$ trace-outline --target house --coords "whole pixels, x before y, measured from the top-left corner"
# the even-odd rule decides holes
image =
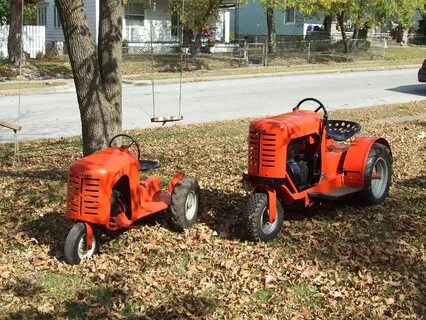
[[[155,42],[167,45],[180,43],[180,34],[179,17],[170,8],[170,0],[155,0],[152,8],[146,7],[143,0],[129,0],[124,7],[123,18],[123,40],[130,46],[137,46],[144,42]],[[63,46],[64,38],[57,9],[53,0],[41,0],[37,10],[37,23],[46,27],[46,41],[48,45],[53,45],[57,47]],[[219,12],[219,21],[212,26],[216,31],[215,36],[215,40],[225,42],[229,42],[230,36],[230,10],[229,5],[230,1],[225,0]],[[98,37],[99,13],[99,0],[86,0],[84,3],[85,10],[89,23],[91,34],[96,42]]]
[[[267,37],[268,33],[267,27],[266,8],[262,6],[259,0],[249,0],[247,4],[237,6],[236,10],[231,13],[231,30],[235,30],[235,34],[236,38],[246,38],[257,39],[258,41],[262,41]],[[285,11],[275,10],[274,14],[277,38],[280,40],[296,38],[303,38],[307,35],[309,31],[323,27],[325,16],[322,14],[318,14],[312,17],[306,17],[294,8],[290,8]]]

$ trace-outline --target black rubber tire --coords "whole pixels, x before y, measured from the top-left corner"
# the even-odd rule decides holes
[[[391,153],[388,147],[384,145],[379,143],[374,143],[369,153],[367,161],[365,167],[364,184],[364,188],[360,195],[360,199],[363,205],[376,205],[382,203],[387,198],[391,184],[393,171],[392,166],[393,161]],[[372,184],[372,175],[374,167],[378,161],[382,163],[387,169],[387,176],[384,182],[384,190],[382,194],[378,196],[374,194]]]
[[[66,263],[71,265],[75,265],[81,262],[82,258],[79,254],[79,247],[81,239],[85,237],[86,235],[86,231],[85,224],[81,222],[77,222],[71,229],[66,239],[64,249],[64,258]],[[90,257],[98,252],[100,247],[99,236],[98,232],[94,229],[93,237],[93,241],[94,249],[91,253],[91,254],[83,258],[85,259]]]
[[[265,210],[268,210],[268,196],[264,193],[253,193],[249,199],[247,204],[246,209],[243,213],[243,225],[249,240],[256,241],[269,241],[275,238],[281,229],[283,224],[284,216],[284,211],[282,206],[279,200],[277,198],[277,218],[275,223],[271,226],[271,230],[266,233],[262,227],[262,221],[265,217],[264,218],[265,213],[268,214]]]
[[[198,183],[195,179],[191,178],[184,178],[177,183],[174,188],[172,193],[170,210],[172,223],[173,223],[177,230],[181,231],[192,226],[197,222],[199,207],[199,193],[200,189]],[[191,201],[191,207],[188,207],[189,203],[188,201]],[[192,209],[192,205],[196,205],[194,209]],[[187,210],[191,210],[189,214]],[[194,200],[196,204],[192,203]]]

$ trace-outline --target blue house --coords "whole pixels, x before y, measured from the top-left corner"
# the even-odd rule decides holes
[[[259,0],[249,0],[247,4],[237,6],[235,10],[231,12],[231,30],[235,30],[235,34],[236,38],[245,38],[243,37],[262,39],[268,35],[267,24],[266,8],[261,5]],[[275,10],[274,13],[277,37],[279,40],[305,37],[310,30],[321,28],[323,25],[325,17],[324,14],[318,14],[308,18],[294,8],[289,8],[284,12],[280,10]]]

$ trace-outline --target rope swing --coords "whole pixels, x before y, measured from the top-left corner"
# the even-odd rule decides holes
[[[153,17],[151,17],[150,22],[150,34],[151,68],[152,75],[151,79],[152,95],[152,103],[153,115],[151,119],[151,123],[161,123],[164,125],[168,122],[174,122],[183,120],[183,115],[181,114],[182,102],[182,89],[183,67],[183,25],[181,26],[180,45],[180,68],[179,91],[178,115],[163,116],[157,116],[156,110],[155,89],[154,72],[155,72],[154,49],[153,45],[154,35],[153,36],[154,30]],[[154,0],[150,0],[150,6],[153,13],[156,12],[156,4]],[[182,6],[181,17],[184,13],[185,7],[185,0],[182,0]]]

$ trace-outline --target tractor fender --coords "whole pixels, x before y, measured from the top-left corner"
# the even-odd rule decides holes
[[[184,173],[180,171],[172,178],[168,185],[167,189],[167,193],[171,196],[173,192],[173,190],[176,184],[185,177],[185,175]]]
[[[344,175],[344,184],[355,187],[364,187],[365,169],[366,164],[368,156],[372,146],[376,143],[383,144],[391,150],[390,145],[386,139],[378,137],[357,137],[352,143],[349,148],[346,155],[344,162],[343,169]]]

